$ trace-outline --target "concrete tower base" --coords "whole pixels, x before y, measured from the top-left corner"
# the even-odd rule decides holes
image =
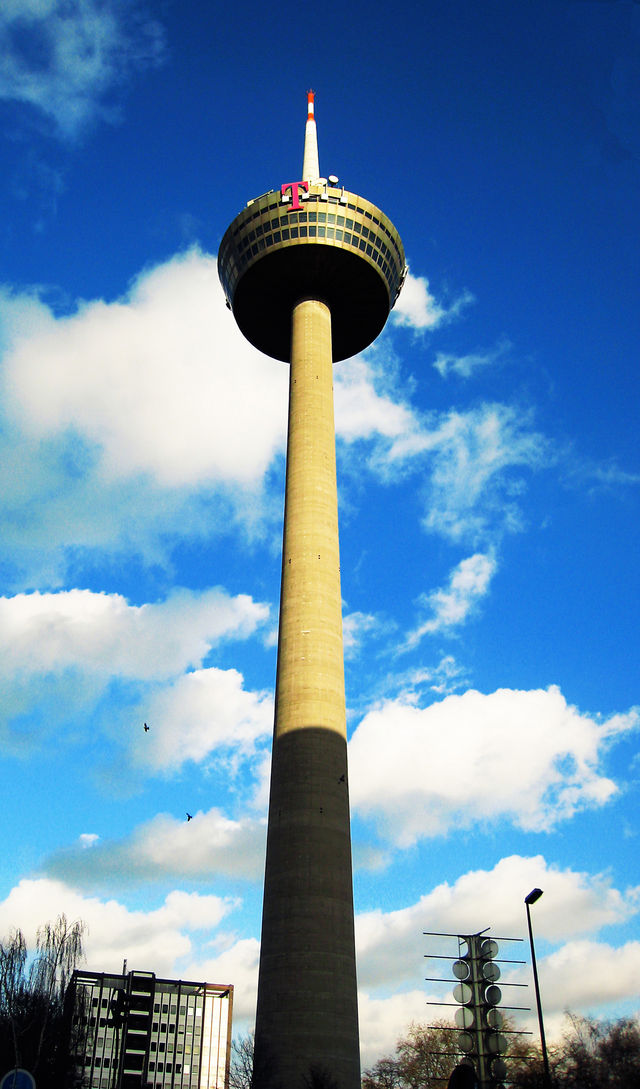
[[[360,1089],[360,1074],[349,812],[332,373],[331,314],[324,302],[305,298],[293,308],[292,327],[288,446],[276,703],[255,1048],[254,1089]]]

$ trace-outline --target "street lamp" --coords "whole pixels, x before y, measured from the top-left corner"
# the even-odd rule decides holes
[[[544,1029],[542,1008],[535,953],[530,911],[530,905],[536,902],[543,894],[543,890],[535,887],[525,898],[524,902],[526,907],[533,973],[539,1025],[543,1061],[545,1089],[551,1089],[551,1081]]]

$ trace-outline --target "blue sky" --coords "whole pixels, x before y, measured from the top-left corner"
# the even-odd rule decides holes
[[[100,971],[131,967],[234,984],[237,1029],[251,1025],[255,998],[279,584],[288,368],[257,354],[237,332],[217,279],[216,250],[227,225],[248,199],[300,175],[307,88],[315,88],[321,168],[383,208],[402,234],[411,273],[384,333],[365,354],[336,366],[335,390],[362,1051],[365,1064],[388,1052],[411,1020],[430,1020],[448,987],[424,981],[429,930],[526,936],[523,896],[537,884],[546,894],[533,908],[548,1032],[560,1032],[565,1008],[606,1017],[636,1012],[640,949],[638,850],[638,577],[640,461],[637,436],[640,5],[630,2],[507,2],[304,7],[98,0],[6,0],[0,18],[0,384],[0,641],[3,837],[0,871],[0,934],[20,925],[27,931],[63,911],[88,923],[87,966]],[[530,981],[529,968],[515,968],[510,979]]]

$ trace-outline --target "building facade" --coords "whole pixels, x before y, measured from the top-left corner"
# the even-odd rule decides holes
[[[130,971],[123,975],[75,971],[67,995],[71,1050],[75,1057],[79,1084],[86,1089],[228,1089],[232,1019],[233,986],[157,978],[152,972]]]

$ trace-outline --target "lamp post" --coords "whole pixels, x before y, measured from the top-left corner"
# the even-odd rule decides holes
[[[535,990],[544,1072],[544,1083],[545,1089],[551,1089],[551,1081],[544,1029],[542,1008],[536,961],[530,911],[530,905],[536,902],[543,894],[543,890],[535,887],[525,898],[524,902],[526,907],[527,919]]]

